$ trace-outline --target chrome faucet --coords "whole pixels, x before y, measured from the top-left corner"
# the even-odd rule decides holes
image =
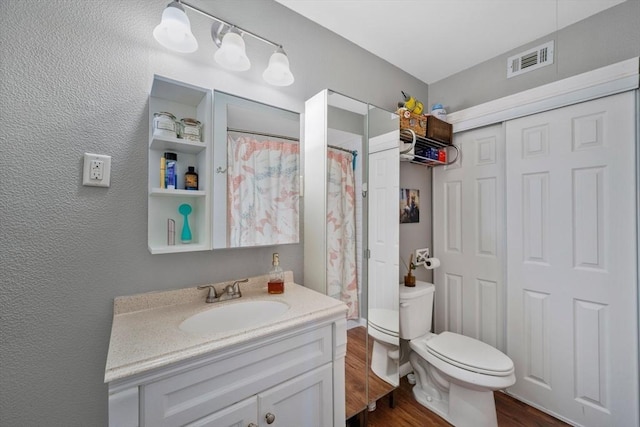
[[[248,282],[248,278],[246,279],[238,280],[233,282],[233,284],[230,284],[225,287],[223,295],[220,296],[220,301],[225,300],[237,298],[241,298],[242,294],[240,290],[239,283],[243,283]]]
[[[198,289],[204,289],[209,288],[209,292],[206,299],[206,303],[212,303],[224,301],[239,298],[243,295],[240,290],[239,283],[243,283],[248,282],[248,278],[240,280],[234,281],[233,284],[229,284],[225,286],[222,294],[218,295],[214,285],[204,285],[198,286]]]

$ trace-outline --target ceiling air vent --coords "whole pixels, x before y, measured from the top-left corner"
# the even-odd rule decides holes
[[[542,45],[519,54],[508,58],[507,63],[507,79],[548,65],[553,64],[554,52],[554,41],[550,41]]]

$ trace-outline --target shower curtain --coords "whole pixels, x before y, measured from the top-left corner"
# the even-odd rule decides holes
[[[359,317],[358,301],[356,253],[355,180],[353,165],[353,155],[350,153],[328,148],[327,169],[327,269],[328,295],[341,300],[348,305],[348,319]]]
[[[228,134],[227,142],[228,146],[227,155],[228,176],[227,183],[228,247],[243,247],[248,246],[299,243],[299,142],[270,140],[260,141],[252,137],[242,136],[234,138]]]

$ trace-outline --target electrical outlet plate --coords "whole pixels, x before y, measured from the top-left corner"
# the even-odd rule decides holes
[[[426,259],[429,258],[429,248],[424,248],[422,249],[417,249],[415,254],[416,264],[417,266],[423,265]]]
[[[86,153],[84,155],[83,178],[83,185],[87,186],[110,187],[110,174],[111,156]]]

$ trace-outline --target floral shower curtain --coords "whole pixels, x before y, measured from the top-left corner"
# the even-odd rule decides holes
[[[353,319],[359,316],[358,302],[356,236],[355,196],[355,178],[353,168],[353,154],[329,148],[327,163],[327,254],[328,262],[327,269],[328,295],[341,300],[349,306],[348,318]]]
[[[299,142],[287,142],[271,140],[260,141],[252,137],[242,136],[234,138],[229,134],[227,140],[228,147],[227,214],[229,247],[239,247],[260,245],[297,243],[299,239]]]

